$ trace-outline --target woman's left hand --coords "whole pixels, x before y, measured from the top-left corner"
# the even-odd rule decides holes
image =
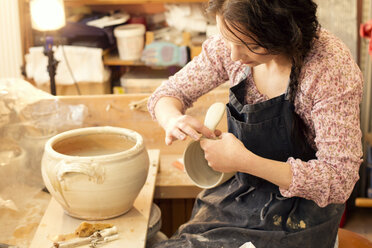
[[[204,151],[206,160],[208,161],[209,166],[211,166],[214,170],[226,173],[240,171],[243,165],[248,163],[247,158],[249,158],[252,153],[246,149],[242,142],[238,139],[231,133],[223,133],[216,139],[201,139],[200,142],[201,147]]]

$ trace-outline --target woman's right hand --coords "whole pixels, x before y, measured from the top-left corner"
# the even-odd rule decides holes
[[[174,141],[179,140],[185,140],[188,136],[197,141],[202,135],[208,138],[215,138],[216,136],[211,130],[207,128],[204,124],[194,117],[182,113],[183,106],[181,101],[176,98],[172,97],[163,97],[158,100],[155,106],[155,114],[158,121],[165,131],[165,143],[170,146]],[[219,131],[215,132],[218,134]]]
[[[166,125],[164,126],[165,132],[165,143],[170,146],[174,141],[179,140],[185,140],[188,136],[195,140],[199,140],[202,135],[208,138],[216,138],[216,135],[201,122],[197,119],[191,116],[187,115],[181,115],[172,117],[168,120]]]

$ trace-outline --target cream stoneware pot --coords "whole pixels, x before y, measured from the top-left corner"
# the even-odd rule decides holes
[[[204,156],[204,152],[200,146],[200,141],[191,141],[188,145],[184,152],[183,157],[185,169],[186,173],[191,180],[196,185],[201,188],[206,188],[206,189],[215,187],[225,182],[235,175],[235,172],[231,173],[222,173],[214,170],[209,166],[207,161]],[[207,127],[211,130],[214,131],[216,127],[222,118],[224,114],[226,107],[224,103],[218,102],[211,105],[208,109],[205,117],[204,124]]]
[[[149,165],[149,158],[141,134],[126,128],[108,127],[95,127],[81,128],[64,132],[50,138],[45,145],[42,161],[42,175],[45,185],[51,194],[61,205],[67,214],[73,217],[89,220],[100,220],[115,217],[128,212],[132,207],[135,200],[146,181]]]

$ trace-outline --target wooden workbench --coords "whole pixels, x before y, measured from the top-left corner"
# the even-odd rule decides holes
[[[84,121],[84,126],[103,126],[107,125],[127,128],[136,131],[142,135],[147,149],[159,149],[161,155],[159,173],[156,183],[155,198],[160,199],[194,198],[200,191],[186,176],[184,172],[175,168],[170,164],[182,156],[183,152],[189,141],[177,141],[170,146],[165,145],[165,135],[164,131],[151,117],[146,107],[146,100],[150,94],[124,94],[122,95],[106,95],[84,96],[58,96],[57,98],[63,103],[74,105],[81,104],[87,106],[88,114]],[[209,106],[217,101],[225,103],[228,102],[228,90],[224,89],[216,89],[201,97],[195,102],[193,107],[187,110],[187,113],[199,119],[204,122],[204,116]],[[226,115],[217,128],[223,131],[227,131]],[[133,108],[134,104],[138,106]]]
[[[136,131],[142,135],[147,149],[160,149],[160,162],[159,173],[156,180],[155,195],[155,203],[160,207],[162,214],[162,231],[168,236],[172,235],[179,226],[187,221],[190,217],[195,197],[201,190],[192,183],[187,177],[184,172],[172,166],[173,162],[182,157],[183,152],[189,141],[176,141],[170,146],[165,145],[165,135],[164,131],[151,117],[146,107],[146,100],[151,94],[125,94],[121,95],[106,95],[84,96],[58,96],[60,102],[72,105],[79,104],[86,106],[88,110],[88,114],[84,121],[84,126],[102,126],[107,125],[127,128]],[[217,88],[198,99],[191,108],[186,112],[203,122],[205,114],[210,105],[216,102],[228,103],[228,88]],[[226,115],[217,127],[222,131],[227,131]]]
[[[47,98],[31,103],[37,105],[30,108],[37,111],[46,107],[38,105],[50,105],[52,110],[57,106],[61,106],[65,109],[72,108],[76,105],[83,106],[86,110],[86,114],[83,119],[83,124],[75,127],[65,127],[68,128],[74,128],[94,126],[111,126],[127,128],[136,131],[142,135],[147,149],[153,149],[160,150],[160,164],[155,184],[154,201],[160,208],[162,213],[162,231],[169,236],[176,230],[179,225],[185,222],[189,219],[195,196],[201,191],[187,177],[184,172],[172,166],[172,163],[182,157],[183,152],[189,141],[177,141],[170,146],[166,146],[164,140],[164,131],[151,117],[146,108],[146,100],[150,94],[124,94],[122,95],[101,95],[79,96],[60,96]],[[35,217],[33,223],[26,223],[15,230],[16,235],[12,238],[5,238],[2,242],[14,244],[21,240],[27,243],[29,239],[33,237],[34,231],[39,224],[40,219],[48,205],[49,199],[44,199],[40,205],[39,211],[34,210],[31,214]],[[216,89],[200,98],[187,113],[203,121],[204,121],[204,116],[209,106],[217,101],[224,102],[228,102],[228,92],[225,90],[220,90]],[[217,128],[226,131],[226,121],[222,121]],[[10,226],[9,235],[15,226]],[[19,213],[19,220],[25,219]],[[27,207],[24,214],[28,214]],[[45,198],[50,197],[46,193]],[[66,130],[57,130],[61,132]],[[133,107],[137,104],[137,108]]]

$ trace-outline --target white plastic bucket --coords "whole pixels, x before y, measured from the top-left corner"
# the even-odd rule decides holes
[[[127,24],[119,26],[114,29],[114,34],[116,38],[119,55],[120,59],[125,60],[140,60],[144,46],[145,25],[141,24]]]

